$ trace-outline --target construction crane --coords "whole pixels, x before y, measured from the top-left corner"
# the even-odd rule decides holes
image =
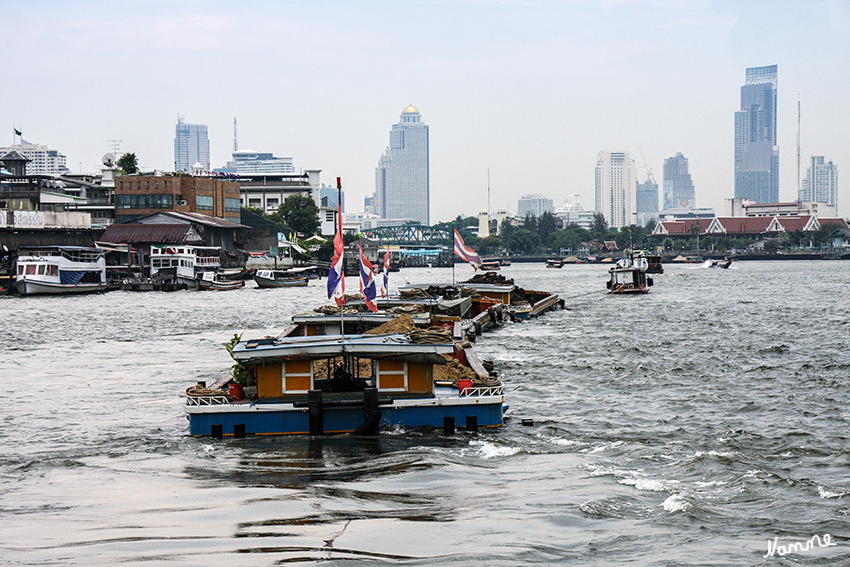
[[[647,169],[647,180],[651,181],[654,184],[656,184],[652,171],[652,169],[648,166],[641,148],[638,149],[641,155],[644,165],[636,169]]]

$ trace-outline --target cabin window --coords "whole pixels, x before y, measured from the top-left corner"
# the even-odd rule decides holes
[[[42,264],[41,263],[38,267],[37,271],[38,275],[44,275],[45,273],[45,271],[46,265]]]
[[[17,274],[19,275],[23,275],[24,273],[24,265],[18,265],[17,270]]]
[[[283,377],[282,389],[284,393],[307,393],[312,387],[312,369],[310,361],[288,361],[283,364],[282,379]]]
[[[26,274],[29,275],[35,275],[36,273],[36,265],[34,264],[27,264],[26,267]]]
[[[52,265],[48,265],[47,274],[47,275],[51,276],[55,276],[58,277],[59,275],[59,270],[57,265],[51,264]]]
[[[407,362],[388,360],[377,361],[377,386],[378,390],[391,391],[405,391],[407,388]]]

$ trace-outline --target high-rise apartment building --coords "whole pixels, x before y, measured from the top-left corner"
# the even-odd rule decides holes
[[[206,125],[190,124],[183,122],[183,118],[178,116],[178,120],[174,142],[174,167],[175,171],[191,172],[196,164],[199,164],[204,171],[210,171],[210,147]]]
[[[381,157],[376,170],[375,210],[378,216],[388,219],[413,219],[425,225],[430,225],[429,214],[430,183],[429,174],[429,130],[427,125],[422,122],[418,109],[409,105],[402,111],[399,123],[393,125],[390,134],[390,144]]]
[[[70,173],[69,169],[66,165],[66,156],[55,150],[51,150],[45,145],[33,144],[21,139],[21,143],[5,147],[0,147],[0,156],[4,155],[12,151],[16,151],[29,160],[26,165],[26,175],[62,175]]]
[[[524,218],[529,215],[538,218],[542,216],[544,212],[554,213],[554,204],[552,199],[547,198],[541,194],[528,194],[522,196],[518,201],[518,216]]]
[[[837,208],[838,202],[838,175],[837,168],[832,161],[826,162],[823,156],[812,156],[806,178],[802,180],[799,198],[799,202],[815,202],[826,203]]]
[[[746,78],[745,85],[741,87],[741,110],[735,113],[735,198],[748,198],[757,203],[776,203],[779,199],[779,162],[776,127],[777,123],[777,65],[746,69]]]
[[[689,171],[688,159],[684,157],[680,152],[673,157],[665,159],[663,167],[663,210],[680,209],[690,209],[696,207],[694,186]]]
[[[628,152],[619,152],[599,151],[595,171],[595,206],[596,212],[601,213],[611,228],[621,228],[635,223],[636,205],[636,177],[634,160],[630,158]]]

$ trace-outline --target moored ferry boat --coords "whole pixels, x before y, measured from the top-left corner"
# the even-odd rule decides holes
[[[22,295],[49,294],[74,294],[106,291],[109,287],[106,277],[106,264],[103,250],[96,248],[73,246],[40,246],[20,248],[16,263],[16,278],[14,284],[15,290]]]
[[[230,279],[216,272],[202,272],[198,274],[197,285],[199,290],[223,291],[239,289],[245,287],[245,282],[240,279]]]
[[[636,256],[629,250],[624,257],[618,261],[614,267],[610,268],[609,273],[609,279],[607,283],[608,291],[612,294],[623,294],[648,293],[650,288],[653,284],[653,279],[646,276],[648,265],[646,257]]]
[[[243,341],[237,336],[229,348],[239,370],[233,369],[257,390],[241,400],[242,387],[226,390],[195,387],[188,389],[186,410],[191,436],[225,436],[350,433],[373,434],[382,427],[395,426],[441,428],[450,423],[469,428],[502,426],[505,400],[504,387],[486,371],[469,347],[453,341],[448,333],[430,333],[427,340],[415,331],[404,334],[284,336]],[[478,378],[440,379],[444,367],[465,368],[467,372],[458,375]]]
[[[253,277],[258,287],[267,288],[292,287],[303,287],[308,285],[308,275],[304,273],[299,274],[291,272],[287,270],[257,270]]]
[[[153,245],[150,250],[151,264],[150,275],[153,279],[162,268],[176,268],[177,281],[192,288],[198,287],[198,276],[204,272],[215,272],[220,270],[221,266],[220,248],[186,245]]]

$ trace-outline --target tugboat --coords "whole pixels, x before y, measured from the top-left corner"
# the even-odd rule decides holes
[[[607,285],[610,294],[616,294],[648,293],[650,288],[653,284],[652,278],[646,275],[649,264],[645,257],[635,256],[633,252],[629,249],[624,257],[618,261],[616,265],[609,270],[609,278]]]

